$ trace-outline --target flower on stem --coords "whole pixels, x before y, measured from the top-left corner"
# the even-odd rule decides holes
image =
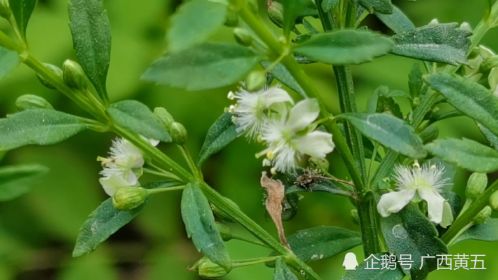
[[[235,93],[231,92],[228,94],[228,98],[232,100],[236,100],[236,104],[230,107],[230,112],[234,114],[233,121],[237,127],[237,132],[247,135],[251,139],[255,139],[261,132],[269,117],[273,114],[279,114],[283,107],[285,108],[285,103],[293,104],[293,101],[286,91],[278,87],[271,87],[271,88],[260,90],[256,92],[250,92],[242,90]]]
[[[279,118],[269,121],[265,126],[263,130],[262,139],[268,144],[268,148],[259,154],[266,154],[267,158],[265,162],[274,166],[275,170],[286,173],[293,172],[302,160],[307,156],[318,159],[323,159],[329,153],[333,151],[334,147],[331,134],[323,131],[317,131],[313,129],[313,123],[319,115],[319,105],[317,99],[305,99],[296,104],[288,113],[284,114]]]
[[[412,200],[418,201],[421,199],[427,201],[428,212],[429,218],[432,222],[443,225],[447,225],[447,220],[444,216],[448,215],[445,205],[446,201],[441,195],[443,187],[449,183],[449,179],[444,177],[445,168],[441,165],[430,165],[426,164],[421,167],[416,161],[412,168],[400,165],[395,168],[395,179],[397,184],[398,190],[382,195],[378,203],[377,208],[382,217],[386,217],[393,213],[397,213],[407,205]]]

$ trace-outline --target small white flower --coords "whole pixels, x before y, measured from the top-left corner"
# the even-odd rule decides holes
[[[398,187],[398,191],[387,193],[381,196],[377,206],[378,211],[384,218],[393,213],[397,213],[403,208],[412,200],[424,200],[427,202],[429,218],[433,223],[441,224],[443,219],[443,214],[445,206],[445,200],[441,195],[443,187],[449,183],[449,179],[444,177],[444,166],[440,165],[430,165],[426,164],[421,167],[416,162],[413,167],[399,166],[395,167],[395,179]]]
[[[325,132],[311,130],[311,124],[315,121],[319,114],[319,107],[318,102],[314,99],[305,99],[296,104],[289,113],[284,115],[280,118],[269,122],[265,125],[263,132],[262,139],[268,144],[268,148],[259,154],[265,154],[276,170],[284,173],[293,172],[300,162],[307,156],[320,159],[324,158],[329,153],[334,149],[334,145],[332,141],[332,134]]]
[[[109,196],[113,196],[116,191],[121,187],[128,187],[137,186],[139,177],[142,175],[142,168],[144,164],[144,159],[141,150],[125,139],[121,138],[113,140],[111,148],[110,147],[109,157],[105,158],[99,157],[97,160],[101,162],[103,169],[100,173],[102,177],[98,179],[104,190]],[[153,146],[157,145],[159,141],[153,140],[148,140]]]
[[[271,114],[280,112],[285,103],[293,103],[292,99],[286,91],[278,87],[273,87],[261,90],[256,92],[240,91],[236,93],[230,92],[227,97],[230,99],[236,100],[236,104],[230,107],[230,111],[234,114],[233,121],[237,127],[237,132],[246,134],[248,137],[253,139],[257,137]]]

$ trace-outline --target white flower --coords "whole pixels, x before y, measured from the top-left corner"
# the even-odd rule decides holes
[[[113,140],[111,148],[110,147],[109,157],[105,158],[100,157],[97,159],[101,162],[103,169],[100,173],[102,176],[99,181],[105,191],[109,196],[113,196],[116,191],[121,187],[128,187],[137,186],[139,177],[142,175],[142,168],[144,164],[144,159],[141,150],[125,139],[121,138]],[[148,140],[154,146],[158,144],[158,140]]]
[[[433,223],[441,224],[443,219],[443,214],[445,206],[445,200],[441,195],[443,187],[449,183],[449,179],[444,177],[444,166],[440,165],[430,165],[426,164],[421,167],[416,162],[413,167],[399,166],[395,167],[395,179],[397,183],[398,191],[387,193],[381,196],[377,206],[378,211],[383,217],[387,217],[392,213],[397,213],[403,208],[412,200],[417,200],[421,199],[427,202],[429,218]]]
[[[307,156],[319,159],[322,159],[335,148],[332,139],[332,134],[320,131],[313,131],[311,125],[315,121],[319,114],[319,106],[317,100],[313,99],[305,99],[296,104],[289,112],[278,119],[270,121],[264,126],[262,138],[268,145],[268,148],[264,150],[261,154],[266,154],[267,158],[266,164],[271,163],[277,171],[286,173],[293,172],[300,162]]]
[[[277,113],[283,109],[277,105],[282,105],[285,107],[284,103],[293,103],[293,101],[286,91],[278,87],[273,87],[261,90],[256,92],[240,91],[236,93],[230,92],[227,98],[236,100],[236,104],[230,107],[230,111],[234,114],[233,121],[237,127],[237,132],[246,134],[248,137],[254,139],[259,135],[269,116],[273,113]]]

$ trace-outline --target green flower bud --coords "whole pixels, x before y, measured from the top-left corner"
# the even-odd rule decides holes
[[[11,15],[11,11],[9,5],[8,0],[0,0],[0,17],[2,17],[6,19],[9,19]]]
[[[181,123],[177,122],[173,122],[170,127],[169,130],[169,132],[172,138],[173,142],[180,145],[185,143],[187,139],[187,136],[188,134],[186,129]]]
[[[262,89],[265,85],[267,80],[266,79],[266,74],[264,71],[260,70],[256,70],[249,73],[249,74],[246,79],[246,87],[248,91],[256,91]]]
[[[53,73],[53,74],[61,79],[63,79],[63,70],[58,67],[52,64],[44,63],[44,66]],[[52,89],[56,89],[55,88],[51,82],[47,80],[42,76],[41,75],[37,75],[38,78],[41,83],[48,88]]]
[[[244,46],[249,46],[252,44],[253,40],[253,38],[250,32],[247,30],[246,29],[237,27],[238,28],[234,28],[233,33],[235,38],[238,43]]]
[[[63,64],[63,79],[67,86],[68,86],[75,89],[86,89],[88,85],[86,75],[81,67],[77,62],[70,60],[66,60]]]
[[[135,208],[143,204],[149,193],[146,189],[139,187],[120,187],[115,193],[112,198],[112,201],[115,208],[121,210],[130,210]]]
[[[421,133],[419,135],[423,141],[424,143],[429,142],[436,139],[438,137],[439,133],[439,129],[435,125],[431,125],[422,130]]]
[[[490,217],[492,213],[492,209],[490,206],[486,206],[486,207],[482,209],[479,213],[474,219],[474,224],[481,224],[485,222]]]
[[[488,179],[486,174],[482,173],[477,173],[478,172],[471,174],[471,175],[468,180],[466,190],[466,197],[470,199],[474,199],[478,197],[479,195],[483,193],[488,183]]]
[[[38,109],[53,109],[52,105],[46,100],[45,99],[41,97],[36,95],[27,94],[21,96],[17,98],[16,102],[16,106],[19,110]]]
[[[166,128],[169,128],[175,121],[173,117],[165,108],[161,107],[156,107],[153,112],[159,119]]]
[[[359,224],[360,221],[358,211],[357,209],[352,209],[350,213],[351,213],[351,216],[355,224]]]
[[[494,209],[492,210],[498,211],[498,191],[496,191],[490,196],[489,201],[490,206]]]
[[[268,14],[271,21],[276,25],[280,27],[284,26],[283,25],[283,7],[281,3],[274,1],[272,1],[268,8]]]
[[[219,278],[224,276],[228,274],[230,271],[213,262],[204,256],[198,263],[197,269],[198,273],[199,276],[210,279]]]
[[[480,70],[484,72],[488,71],[496,67],[498,67],[498,57],[497,55],[493,55],[493,56],[487,58],[481,63],[480,68],[481,68]]]
[[[221,236],[224,241],[228,241],[232,239],[232,232],[230,227],[224,224],[220,223],[216,223],[217,228]]]

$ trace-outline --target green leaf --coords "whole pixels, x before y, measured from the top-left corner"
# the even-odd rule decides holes
[[[249,49],[235,44],[211,43],[204,43],[179,52],[165,55],[152,64],[142,77],[145,80],[152,81],[159,84],[182,88],[189,90],[202,90],[216,88],[230,85],[235,83],[242,79],[259,61],[259,57]]]
[[[388,38],[373,32],[365,30],[341,30],[337,31],[312,35],[311,38],[299,44],[295,47],[294,51],[309,58],[320,62],[332,64],[354,64],[366,62],[371,60],[375,57],[387,54],[391,49],[393,45],[392,41]]]
[[[402,267],[406,272],[410,271],[412,279],[425,279],[428,273],[436,268],[436,262],[435,258],[422,260],[422,256],[435,256],[441,254],[446,254],[448,251],[445,244],[437,237],[438,233],[433,224],[420,212],[416,206],[412,204],[407,206],[397,214],[394,214],[386,218],[381,219],[382,231],[390,252],[396,254],[398,258],[401,254],[406,255],[411,255],[412,264],[411,267]]]
[[[183,191],[181,203],[181,212],[188,236],[191,238],[196,248],[212,261],[225,268],[230,270],[231,264],[230,258],[215,223],[214,217],[208,201],[198,185],[188,184]]]
[[[184,3],[180,6],[178,10],[171,18],[171,26],[167,35],[169,47],[168,49],[172,52],[183,50],[196,44],[202,42],[215,32],[219,27],[223,25],[227,11],[227,6],[221,3],[202,0],[195,0]]]
[[[7,48],[0,47],[0,79],[4,78],[4,77],[12,71],[19,63],[19,57],[17,53],[17,52],[6,49]]]
[[[342,228],[329,226],[319,226],[299,231],[287,237],[288,242],[294,253],[302,260],[306,262],[320,260],[334,256],[351,248],[361,245],[361,237],[359,233]]]
[[[17,27],[24,38],[26,37],[26,31],[29,20],[31,16],[36,5],[36,0],[9,0],[9,5],[15,18]]]
[[[80,229],[72,255],[75,257],[81,256],[90,252],[96,249],[98,245],[108,239],[113,234],[121,228],[133,220],[141,210],[141,207],[136,208],[129,211],[120,211],[113,207],[112,198],[108,198],[96,209],[91,213]]]
[[[376,12],[387,14],[393,13],[392,12],[392,7],[391,0],[359,0],[360,5],[361,5],[371,13]]]
[[[421,69],[419,64],[414,64],[410,72],[409,77],[409,86],[410,94],[412,98],[419,96],[420,96],[424,82],[422,77],[423,73]]]
[[[5,119],[0,119],[0,133],[3,137],[0,137],[0,150],[10,150],[19,147],[32,144],[41,145],[48,145],[60,142],[78,133],[86,128],[85,124],[81,122],[78,117],[54,110],[46,109],[32,109],[9,115]]]
[[[278,258],[276,261],[275,266],[275,271],[273,279],[276,280],[298,280],[297,276],[291,271],[282,258]]]
[[[368,137],[397,152],[413,158],[422,158],[426,156],[426,153],[422,145],[422,141],[419,136],[415,133],[413,128],[400,119],[388,114],[376,113],[372,114],[356,113],[351,113],[349,114],[342,114],[341,117],[345,118],[363,134]]]
[[[456,238],[453,244],[466,240],[494,241],[498,241],[498,218],[490,218],[484,223],[473,226]]]
[[[79,62],[90,80],[99,94],[103,99],[107,99],[106,86],[106,79],[110,61],[111,39],[110,23],[103,5],[103,0],[70,0],[69,7],[70,26],[73,40],[73,45]]]
[[[487,173],[498,170],[498,151],[469,139],[439,139],[426,145],[425,148],[432,154],[448,162],[454,163],[461,167],[471,171]]]
[[[482,133],[488,141],[491,146],[498,150],[498,136],[492,133],[490,130],[478,123],[478,126]]]
[[[276,64],[270,72],[272,76],[276,78],[278,80],[283,84],[296,92],[304,96],[306,95],[303,89],[290,73],[285,67],[285,66],[279,63],[280,64]],[[268,61],[264,61],[260,63],[266,68],[269,67],[272,63]]]
[[[290,32],[294,27],[297,18],[301,16],[306,15],[306,10],[310,8],[310,6],[314,6],[313,2],[309,0],[282,0],[283,10],[283,17],[284,23],[283,21],[284,36],[288,36]],[[313,12],[316,13],[316,11]]]
[[[459,29],[456,23],[448,24],[431,24],[409,31],[397,34],[392,37],[395,43],[392,53],[403,56],[429,61],[440,62],[457,65],[466,62],[466,54],[470,45],[469,37],[470,33],[462,29]]]
[[[126,100],[111,104],[107,110],[109,114],[115,123],[147,138],[158,140],[165,142],[171,142],[171,138],[166,129],[159,120],[146,105],[134,100]]]
[[[357,280],[361,279],[376,280],[399,280],[403,279],[405,275],[398,265],[397,268],[392,270],[388,269],[372,269],[372,266],[368,266],[368,260],[364,260],[366,261],[361,262],[359,266],[354,270],[348,270],[344,276],[343,276],[342,280]],[[371,258],[375,257],[375,258],[380,260],[383,255],[381,254],[374,254],[376,255],[367,256],[367,258]]]
[[[336,6],[339,2],[339,0],[322,0],[321,3],[322,10],[326,13],[332,10],[332,8]]]
[[[48,168],[44,166],[40,165],[18,165],[14,166],[6,166],[0,168],[0,201],[5,201],[13,199],[18,197],[28,192],[31,188],[30,182],[36,177],[43,174],[48,172]]]
[[[385,13],[376,12],[375,15],[388,27],[395,33],[401,33],[411,31],[416,28],[410,19],[397,7],[393,5],[392,13],[387,14]]]
[[[237,138],[238,134],[236,130],[236,126],[232,121],[232,114],[228,113],[223,113],[213,124],[209,129],[206,136],[205,140],[199,153],[199,157],[198,164],[200,165],[208,158],[221,150]]]
[[[427,83],[435,90],[439,92],[445,96],[450,104],[468,116],[477,121],[494,133],[496,135],[498,135],[498,99],[486,88],[476,83],[453,74],[438,73],[429,75],[426,79]]]

